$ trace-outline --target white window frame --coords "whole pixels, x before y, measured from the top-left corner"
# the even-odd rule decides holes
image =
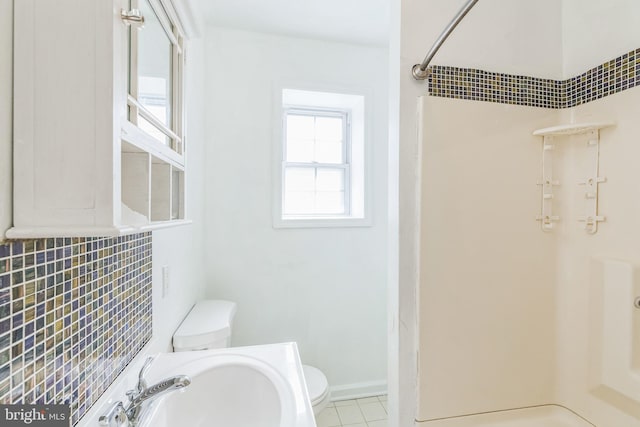
[[[351,214],[351,169],[350,165],[351,153],[351,125],[350,123],[351,111],[346,109],[334,109],[317,107],[313,108],[301,106],[284,106],[283,117],[283,135],[282,184],[283,188],[282,203],[282,213],[283,219],[333,218],[342,217],[348,218]],[[318,213],[287,215],[284,212],[285,198],[284,193],[285,175],[287,168],[307,168],[316,170],[321,169],[343,169],[345,178],[344,185],[344,213],[340,214],[324,214]],[[340,117],[343,121],[343,127],[342,131],[343,139],[343,144],[342,163],[298,162],[290,162],[286,160],[287,156],[287,117],[290,115],[296,115],[310,117]]]
[[[373,223],[371,215],[372,210],[371,181],[371,160],[370,123],[371,108],[369,104],[372,93],[368,90],[353,90],[353,88],[329,87],[312,84],[288,83],[276,82],[273,87],[274,112],[273,129],[272,220],[274,228],[311,228],[370,227]],[[349,116],[346,123],[348,136],[345,145],[346,155],[344,160],[349,166],[348,179],[345,175],[345,197],[349,196],[346,213],[341,215],[328,214],[284,216],[284,177],[285,165],[291,165],[291,162],[286,162],[285,151],[286,111],[302,111],[347,112]],[[323,100],[332,95],[343,100],[334,102],[314,101],[308,102],[283,102],[286,91],[316,94]],[[343,105],[345,98],[359,99],[358,105],[353,108]],[[334,168],[341,164],[327,164],[327,166]],[[356,193],[354,193],[355,179],[358,184]],[[358,198],[357,206],[355,209],[353,201]],[[357,132],[358,138],[352,138]],[[357,175],[354,177],[354,165]],[[353,156],[355,150],[359,155]],[[302,163],[308,165],[313,163]]]

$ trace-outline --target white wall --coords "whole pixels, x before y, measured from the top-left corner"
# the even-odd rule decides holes
[[[562,0],[563,56],[564,78],[569,78],[582,73],[594,67],[640,47],[640,3],[634,0],[609,0],[605,1],[589,0]]]
[[[399,176],[398,189],[398,234],[399,238],[397,284],[391,284],[397,291],[398,312],[391,312],[391,342],[399,344],[398,355],[399,388],[397,396],[391,395],[390,424],[396,426],[411,425],[416,415],[415,349],[417,344],[416,293],[418,286],[418,199],[419,147],[417,136],[416,106],[418,97],[426,93],[426,83],[413,80],[410,73],[411,67],[422,60],[438,36],[463,4],[465,0],[402,0],[395,3],[393,10],[397,17],[393,20],[390,44],[392,52],[392,74],[397,72],[397,88],[392,85],[393,93],[397,90],[398,102],[391,101],[391,124],[398,123],[398,132],[391,137],[392,150],[397,148]],[[481,68],[486,70],[558,78],[562,75],[561,52],[560,2],[549,0],[533,2],[526,0],[485,0],[478,3],[435,57],[433,64]],[[396,397],[398,412],[394,414]]]
[[[416,365],[415,313],[415,297],[412,293],[413,288],[410,280],[400,281],[400,219],[399,215],[400,191],[400,119],[399,115],[400,97],[400,42],[401,2],[392,0],[390,9],[389,58],[389,104],[388,123],[389,127],[388,150],[388,187],[387,276],[387,336],[388,422],[389,426],[409,425],[413,422],[415,405]],[[413,223],[405,225],[405,229],[410,228]],[[408,284],[403,288],[399,287],[401,283]],[[410,261],[414,261],[409,257],[403,257]],[[400,315],[409,320],[405,322]]]
[[[207,195],[207,295],[212,298],[230,299],[238,303],[233,340],[233,346],[297,340],[303,362],[319,367],[325,373],[335,392],[353,390],[373,382],[383,385],[386,378],[386,321],[387,85],[387,51],[382,49],[292,38],[209,27],[207,34],[207,171],[206,175]],[[273,92],[274,82],[292,81],[341,90],[369,90],[373,95],[364,108],[372,109],[372,152],[373,226],[360,228],[276,229],[272,228],[272,168],[277,166],[272,159],[273,128],[281,123],[273,114],[273,107],[281,95]]]
[[[0,0],[0,237],[0,242],[4,237],[5,231],[12,226],[12,91],[13,45],[13,0]]]
[[[552,0],[533,1],[525,0],[482,0],[476,4],[447,40],[434,58],[431,64],[476,68],[504,73],[528,75],[544,78],[560,78],[562,73],[561,64],[562,55],[561,32],[561,2]],[[403,0],[403,46],[414,65],[422,61],[436,39],[467,0]]]
[[[204,292],[205,238],[204,232],[206,219],[204,214],[205,168],[205,99],[201,89],[205,83],[204,38],[197,38],[189,41],[187,48],[186,80],[187,150],[186,154],[187,176],[186,210],[187,218],[193,220],[192,224],[153,232],[153,292],[154,346],[151,351],[171,351],[171,340],[173,333],[196,301],[202,297]],[[162,266],[169,266],[169,292],[163,297],[162,292]]]

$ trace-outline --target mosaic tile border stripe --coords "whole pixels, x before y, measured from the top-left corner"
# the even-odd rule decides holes
[[[491,72],[475,69],[440,66],[430,67],[428,94],[432,96],[492,102],[557,109],[569,108],[599,99],[619,92],[640,85],[640,48],[630,52],[589,70],[581,75],[565,80],[556,80]]]
[[[151,232],[113,238],[64,238],[3,242],[0,246],[0,404],[67,403],[71,405],[71,419],[74,426],[152,336],[152,253]]]

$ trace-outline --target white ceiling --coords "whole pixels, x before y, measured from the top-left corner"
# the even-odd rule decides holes
[[[390,0],[202,0],[201,4],[205,13],[205,19],[209,24],[250,31],[263,32],[295,37],[300,37],[379,46],[386,46],[388,42]]]

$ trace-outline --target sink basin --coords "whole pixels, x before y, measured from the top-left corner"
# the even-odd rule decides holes
[[[155,402],[142,417],[138,427],[173,427],[178,426],[201,427],[217,426],[234,427],[315,427],[313,412],[308,398],[296,345],[292,343],[163,354],[156,358],[147,376],[149,384],[177,375],[189,375],[192,383],[182,391],[168,394]]]

